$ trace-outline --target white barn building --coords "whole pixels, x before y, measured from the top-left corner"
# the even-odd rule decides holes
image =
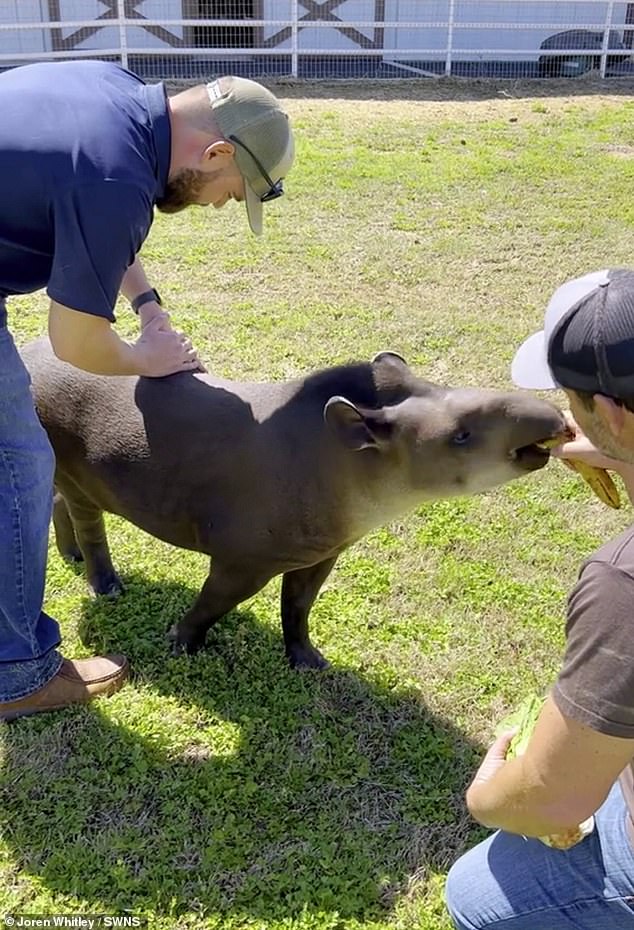
[[[634,29],[634,3],[585,0],[323,0],[0,0],[0,68],[37,59],[109,56],[157,77],[178,76],[160,72],[173,70],[185,78],[216,64],[221,71],[228,62],[240,65],[244,73],[315,77],[358,76],[399,77],[450,74],[509,76],[539,76],[544,41],[555,45],[551,61],[568,63],[560,72],[553,65],[548,73],[571,73],[598,66],[603,74],[628,73]]]

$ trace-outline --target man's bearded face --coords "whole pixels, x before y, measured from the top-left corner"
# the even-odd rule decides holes
[[[213,176],[196,170],[188,169],[181,169],[174,177],[167,182],[163,196],[156,201],[156,206],[161,212],[170,214],[179,212],[187,207],[200,202],[200,195]]]

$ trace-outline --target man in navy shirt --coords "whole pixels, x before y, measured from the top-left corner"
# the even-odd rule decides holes
[[[260,235],[264,203],[283,194],[282,182],[294,159],[293,139],[287,116],[272,93],[253,81],[228,76],[184,91],[167,100],[163,85],[146,86],[139,78],[111,63],[80,62],[29,65],[0,74],[0,550],[0,720],[66,706],[118,690],[128,675],[125,657],[111,656],[71,661],[61,655],[58,623],[42,611],[54,464],[52,449],[34,411],[27,375],[7,327],[6,298],[45,288],[50,299],[48,330],[54,352],[62,359],[94,374],[160,377],[201,365],[189,339],[172,329],[156,290],[150,287],[137,254],[151,227],[154,206],[169,214],[193,204],[221,207],[229,200],[245,201],[250,228]],[[140,316],[141,334],[133,344],[121,340],[113,328],[113,307],[120,292]]]

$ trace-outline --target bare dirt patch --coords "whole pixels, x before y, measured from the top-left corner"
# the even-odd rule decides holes
[[[606,144],[608,145],[599,146],[599,149],[610,155],[621,158],[630,158],[634,157],[634,146],[621,144]]]
[[[543,82],[472,82],[444,81],[430,82],[368,82],[332,84],[299,84],[280,83],[272,89],[286,103],[291,114],[312,114],[335,109],[338,114],[346,119],[361,120],[387,115],[396,120],[420,114],[427,120],[461,120],[467,122],[482,122],[493,119],[543,119],[544,115],[559,115],[574,107],[592,113],[622,104],[624,97],[634,97],[634,83],[613,85],[597,81],[593,83],[582,81],[577,84],[559,81]]]

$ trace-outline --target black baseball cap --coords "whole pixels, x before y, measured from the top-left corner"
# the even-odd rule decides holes
[[[547,307],[543,330],[526,340],[516,354],[512,364],[511,378],[520,387],[536,389],[565,388],[593,394],[600,393],[617,399],[634,396],[634,271],[627,269],[606,269],[567,282],[556,290]]]

